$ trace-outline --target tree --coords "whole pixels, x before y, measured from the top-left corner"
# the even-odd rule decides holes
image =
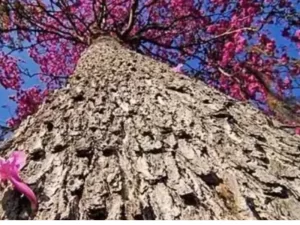
[[[256,24],[258,16],[268,14],[267,25],[272,18],[287,22],[289,28],[287,37],[294,43],[298,43],[297,32],[297,10],[287,1],[281,1],[279,5],[272,1],[158,1],[28,1],[1,1],[5,24],[1,31],[4,52],[2,56],[3,69],[1,83],[4,87],[13,87],[18,91],[14,99],[20,106],[12,126],[24,120],[15,131],[13,137],[0,146],[1,155],[7,155],[15,149],[24,150],[30,159],[22,171],[22,176],[37,196],[40,208],[31,215],[29,201],[7,186],[1,194],[0,215],[5,219],[134,219],[299,219],[299,138],[279,128],[276,121],[268,118],[245,102],[234,100],[207,86],[197,79],[188,78],[173,72],[163,62],[184,70],[186,74],[191,74],[239,99],[250,99],[262,104],[265,108],[291,117],[291,122],[297,120],[291,112],[297,108],[295,104],[285,104],[281,99],[287,95],[273,90],[283,75],[290,78],[298,67],[295,58],[283,67],[291,70],[288,75],[280,70],[276,72],[277,64],[272,64],[282,52],[275,52],[274,43],[263,34],[257,44],[254,39],[265,30],[248,26]],[[40,77],[48,84],[48,93],[37,89],[21,90],[21,76],[32,76],[7,50],[29,49],[29,53],[41,67]],[[201,60],[194,70],[188,67],[189,60]],[[237,23],[236,27],[241,33],[230,29],[231,23]],[[66,77],[73,73],[72,77],[66,81]],[[63,87],[55,91],[50,89]]]
[[[296,115],[299,109],[295,96],[295,90],[299,88],[298,81],[300,66],[297,50],[300,42],[299,17],[299,2],[295,0],[282,0],[278,2],[273,0],[239,1],[216,0],[57,0],[0,0],[1,19],[0,36],[1,41],[0,46],[0,83],[4,88],[16,90],[16,95],[11,97],[18,105],[15,117],[7,123],[12,127],[17,126],[23,119],[35,112],[47,94],[47,90],[63,86],[66,78],[72,74],[82,51],[88,47],[96,37],[104,33],[118,38],[126,47],[174,66],[183,63],[183,71],[188,75],[194,76],[230,95],[237,99],[252,102],[269,114],[273,114],[283,121],[289,124],[296,124],[300,121]],[[40,71],[33,74],[23,65],[21,60],[14,57],[13,53],[26,50],[39,67]],[[25,89],[21,86],[25,76],[39,76],[42,82],[46,82],[46,91],[36,87]]]
[[[270,119],[248,104],[234,100],[200,82],[172,72],[168,66],[126,49],[115,40],[111,38],[102,37],[84,53],[68,85],[64,88],[49,94],[47,100],[35,115],[26,119],[15,133],[14,138],[8,141],[0,149],[3,155],[15,149],[25,150],[29,160],[23,171],[22,177],[32,188],[39,202],[39,208],[33,219],[299,219],[299,138],[277,128]],[[1,219],[28,219],[30,214],[30,202],[9,187],[0,193],[1,202],[0,211]]]

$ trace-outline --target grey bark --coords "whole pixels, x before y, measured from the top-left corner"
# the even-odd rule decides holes
[[[46,103],[42,105],[37,113],[24,121],[11,140],[2,146],[0,153],[2,157],[17,149],[24,149],[28,154],[29,160],[21,175],[33,189],[39,200],[39,209],[32,219],[300,219],[300,142],[300,138],[276,127],[271,120],[249,104],[235,101],[200,82],[172,72],[168,66],[126,49],[114,40],[104,37],[90,47],[83,55],[67,86],[51,94]],[[0,194],[1,201],[0,215],[2,219],[30,219],[30,206],[28,200],[7,186]]]

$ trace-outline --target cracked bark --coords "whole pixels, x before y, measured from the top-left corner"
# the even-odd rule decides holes
[[[65,88],[53,92],[36,114],[24,121],[19,129],[15,132],[14,137],[0,148],[2,157],[17,149],[24,149],[29,155],[28,163],[22,172],[22,176],[37,194],[39,201],[39,209],[32,219],[300,219],[300,169],[300,139],[273,126],[263,114],[246,103],[237,102],[199,82],[172,72],[168,66],[126,49],[112,39],[102,38],[92,45],[83,55],[74,74]],[[0,194],[1,199],[0,214],[2,219],[30,219],[30,206],[28,200],[7,186]]]

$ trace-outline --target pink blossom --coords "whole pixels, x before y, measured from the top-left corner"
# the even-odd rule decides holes
[[[172,72],[173,71],[177,73],[182,73],[182,70],[183,64],[178,64],[176,67],[172,68]]]
[[[4,159],[0,157],[0,182],[4,182],[8,180],[10,181],[16,190],[23,194],[28,198],[31,203],[32,210],[34,211],[36,210],[38,205],[36,196],[29,186],[22,181],[19,175],[20,170],[25,166],[26,160],[26,156],[24,152],[20,151],[14,151],[7,160]]]

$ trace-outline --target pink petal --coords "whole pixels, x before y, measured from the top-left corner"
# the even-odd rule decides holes
[[[2,182],[6,180],[7,178],[7,164],[6,160],[0,157],[0,182]]]
[[[31,203],[31,205],[32,211],[36,211],[37,209],[38,204],[37,199],[34,193],[29,186],[20,180],[19,177],[11,177],[10,180],[14,186],[19,192],[23,194],[28,198]]]
[[[179,73],[183,72],[181,70],[183,66],[183,64],[178,64],[176,67],[172,68],[172,71]]]
[[[26,162],[26,154],[22,151],[16,151],[12,153],[9,159],[12,163],[18,170],[19,171],[25,166]]]

